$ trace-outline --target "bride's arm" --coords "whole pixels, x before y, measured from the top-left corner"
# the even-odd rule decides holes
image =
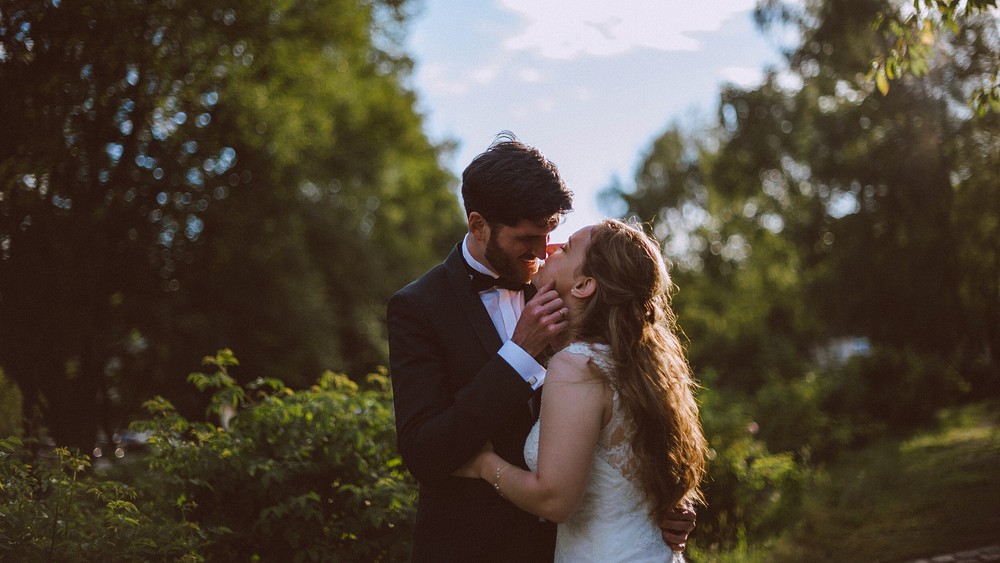
[[[494,485],[498,492],[522,509],[557,523],[566,520],[576,508],[582,498],[602,425],[605,406],[605,383],[591,372],[586,356],[562,352],[553,357],[549,364],[542,396],[541,421],[537,472],[530,472],[511,465],[491,451],[480,457],[477,469],[480,477]]]

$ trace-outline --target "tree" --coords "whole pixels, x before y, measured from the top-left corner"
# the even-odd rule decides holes
[[[941,31],[958,33],[964,21],[981,16],[989,17],[989,10],[997,7],[996,0],[916,0],[912,3],[913,11],[907,15],[895,9],[882,9],[874,21],[875,28],[882,32],[887,42],[884,48],[873,58],[867,78],[874,81],[882,95],[888,94],[891,82],[909,72],[918,77],[927,74],[934,48],[947,48],[936,37]],[[985,115],[987,111],[1000,112],[1000,63],[993,61],[992,71],[984,74],[982,82],[974,88],[971,94],[972,105],[979,115]]]
[[[870,42],[866,79],[884,95],[888,93],[892,81],[901,80],[908,75],[918,77],[925,75],[933,64],[935,56],[953,58],[948,34],[956,34],[970,23],[982,22],[987,23],[997,15],[990,10],[997,7],[996,0],[916,0],[905,2],[897,1],[883,3],[870,17],[871,27],[881,35],[881,41]],[[965,93],[978,115],[1000,111],[1000,65],[995,61],[987,61],[987,69]],[[789,21],[802,14],[784,0],[760,0],[755,11],[758,22],[765,26],[775,21]]]
[[[832,341],[862,337],[884,356],[859,369],[881,370],[876,378],[862,375],[859,396],[909,397],[907,387],[923,390],[914,396],[911,423],[964,389],[983,394],[996,379],[996,243],[996,157],[996,121],[989,115],[977,118],[964,106],[965,95],[994,65],[1000,51],[994,20],[969,20],[958,34],[946,36],[953,61],[934,59],[923,77],[907,75],[884,97],[857,71],[882,39],[869,23],[888,3],[831,0],[808,3],[805,12],[776,11],[798,30],[802,43],[788,53],[788,72],[771,72],[757,89],[724,88],[720,101],[718,128],[692,134],[672,128],[656,140],[636,174],[635,187],[616,188],[631,213],[651,223],[672,262],[680,289],[675,300],[680,324],[691,338],[691,363],[715,383],[754,394],[776,394],[767,386],[798,383]],[[878,416],[876,403],[866,404]]]
[[[747,533],[768,534],[780,520],[773,516],[799,500],[812,464],[829,461],[845,448],[888,431],[908,431],[957,399],[976,398],[997,393],[1000,369],[996,354],[1000,297],[998,279],[998,124],[993,113],[977,117],[967,106],[968,94],[993,73],[1000,50],[995,19],[963,19],[957,33],[941,33],[937,53],[922,76],[905,73],[884,96],[864,75],[867,62],[885,39],[870,23],[894,5],[884,1],[824,0],[807,2],[802,12],[776,2],[765,2],[762,15],[793,26],[801,41],[787,52],[787,68],[772,71],[754,88],[723,87],[716,126],[689,132],[673,125],[653,143],[636,171],[634,185],[610,187],[631,214],[648,223],[663,245],[678,289],[673,301],[679,325],[690,339],[690,363],[703,386],[704,422],[713,453],[706,493],[710,506],[698,516],[714,540],[734,543]],[[829,351],[839,340],[871,344],[846,362]]]
[[[796,119],[788,119],[789,134],[772,137],[808,177],[798,179],[786,174],[788,184],[814,193],[826,216],[819,222],[815,213],[803,225],[812,227],[799,244],[802,255],[816,261],[811,300],[842,334],[851,327],[861,328],[877,342],[898,348],[907,346],[947,356],[966,346],[967,322],[984,311],[961,306],[959,294],[970,270],[956,261],[960,233],[966,223],[977,224],[993,210],[981,207],[958,219],[954,199],[964,183],[988,182],[991,167],[986,166],[962,177],[964,159],[992,158],[988,146],[970,139],[989,137],[996,125],[993,118],[974,119],[962,106],[969,92],[996,71],[1000,42],[995,18],[965,18],[957,33],[942,35],[938,58],[930,61],[924,76],[904,76],[887,96],[872,96],[872,87],[857,74],[858,66],[881,41],[868,23],[889,13],[893,5],[885,2],[845,5],[839,2],[810,3],[807,12],[791,18],[802,34],[802,47],[789,54],[789,65],[801,75],[803,86],[790,100]],[[878,276],[861,275],[857,272],[878,272]]]
[[[67,3],[19,1],[4,4],[0,77],[3,82],[2,119],[8,129],[0,144],[0,237],[3,255],[0,265],[0,310],[3,334],[0,338],[0,356],[9,376],[19,384],[29,405],[40,404],[57,436],[79,446],[93,439],[95,423],[107,414],[111,378],[145,348],[143,310],[167,299],[176,281],[173,273],[201,234],[200,213],[218,200],[226,172],[235,165],[235,152],[210,135],[208,126],[218,99],[218,86],[235,58],[216,46],[230,43],[235,31],[222,8],[210,2]]]
[[[4,4],[0,26],[1,119],[10,132],[0,142],[0,365],[24,392],[26,410],[38,404],[59,443],[88,447],[97,425],[112,433],[153,393],[190,395],[176,377],[208,350],[230,345],[243,350],[247,378],[276,374],[302,386],[325,369],[369,367],[385,359],[381,302],[445,251],[462,223],[450,176],[438,164],[439,152],[422,134],[413,94],[403,86],[410,64],[398,44],[406,13],[402,1],[267,1],[234,8],[225,2],[177,0],[71,3],[18,0]]]

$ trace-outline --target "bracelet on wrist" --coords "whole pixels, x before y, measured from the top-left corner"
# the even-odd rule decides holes
[[[511,464],[506,464],[497,467],[493,484],[493,486],[496,491],[500,496],[505,498],[499,486],[499,481],[502,474]]]

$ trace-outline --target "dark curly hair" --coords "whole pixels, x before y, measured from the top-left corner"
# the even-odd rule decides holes
[[[510,131],[502,131],[494,140],[488,149],[473,159],[462,175],[462,195],[467,216],[475,211],[481,215],[491,224],[514,226],[524,220],[538,222],[559,217],[572,209],[572,193],[567,188],[559,173],[556,165],[550,161],[536,148],[523,144]]]

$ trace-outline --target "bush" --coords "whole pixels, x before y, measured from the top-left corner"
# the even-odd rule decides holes
[[[63,448],[56,448],[29,463],[24,458],[30,448],[24,448],[21,439],[12,437],[0,441],[0,560],[25,562],[142,561],[204,561],[195,551],[202,541],[197,526],[173,520],[158,507],[139,497],[136,490],[120,482],[105,480],[87,472],[90,465],[89,458]]]
[[[963,381],[955,368],[939,357],[920,354],[912,350],[877,349],[867,356],[853,358],[841,369],[830,373],[831,382],[824,402],[824,409],[836,417],[849,420],[857,427],[856,435],[862,439],[879,436],[883,429],[899,436],[933,421],[934,412],[941,407],[953,404],[960,397]]]
[[[809,469],[798,460],[793,452],[771,452],[763,441],[756,438],[760,426],[746,410],[748,405],[741,399],[742,393],[732,395],[705,387],[700,394],[703,425],[710,447],[709,472],[703,487],[708,505],[698,511],[697,533],[692,537],[696,555],[733,548],[745,543],[747,537],[762,538],[779,531],[790,524],[784,520],[792,507],[796,507],[811,477]]]
[[[311,389],[295,392],[276,380],[259,380],[241,388],[228,374],[228,368],[238,362],[226,349],[205,362],[218,368],[214,375],[195,373],[188,378],[202,390],[214,389],[209,408],[211,414],[223,414],[227,408],[238,408],[227,430],[210,423],[186,421],[165,399],[157,398],[146,404],[154,419],[132,424],[136,431],[151,431],[147,472],[135,485],[156,497],[161,505],[176,507],[177,517],[195,522],[211,537],[204,552],[211,560],[317,561],[321,560],[370,561],[405,559],[409,554],[416,490],[395,450],[395,434],[388,380],[384,373],[368,375],[365,390],[341,374],[325,373]]]
[[[151,433],[143,460],[114,469],[117,480],[90,471],[90,458],[56,447],[51,454],[34,458],[17,437],[0,441],[0,561],[391,561],[409,558],[416,489],[396,452],[390,389],[385,373],[368,375],[364,389],[344,376],[326,372],[312,388],[295,392],[276,380],[259,380],[241,388],[227,373],[238,362],[227,349],[204,362],[216,368],[213,374],[193,373],[188,379],[203,391],[211,391],[209,414],[235,414],[224,426],[185,419],[162,397],[146,402],[152,419],[133,423],[132,430]]]
[[[828,372],[809,372],[802,376],[788,381],[771,381],[756,392],[752,403],[759,429],[758,437],[765,442],[771,451],[784,452],[794,452],[796,459],[811,466],[833,460],[837,454],[857,440],[859,436],[873,434],[880,428],[867,418],[853,418],[842,413],[830,412],[824,408],[824,399],[832,393],[831,388],[838,389],[841,383],[835,375]]]
[[[0,370],[0,437],[5,436],[20,436],[22,433],[22,396],[19,388],[15,383],[5,378],[2,368]]]

